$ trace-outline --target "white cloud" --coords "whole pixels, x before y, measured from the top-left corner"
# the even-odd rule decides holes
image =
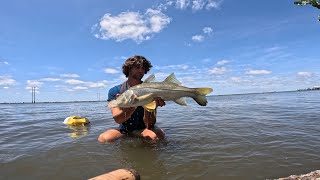
[[[276,52],[280,51],[284,49],[286,49],[286,47],[275,46],[273,47],[264,49],[266,50],[263,50],[267,53]]]
[[[271,74],[272,72],[273,71],[263,70],[249,70],[244,74],[251,75],[260,75]]]
[[[34,87],[36,88],[34,89],[39,89],[39,86],[40,88],[43,84],[44,83],[36,80],[27,80],[27,87],[24,89],[30,90]],[[38,93],[40,92],[36,90],[36,93]]]
[[[158,5],[156,9],[161,10],[159,11],[166,10],[167,10],[170,5],[171,7],[174,3],[174,1],[170,0],[169,1],[167,0],[168,1],[163,4],[161,3],[162,4]]]
[[[242,81],[243,80],[239,77],[231,77],[231,79],[230,77],[231,81],[235,82],[239,82],[238,83]]]
[[[312,73],[310,72],[298,72],[297,74],[300,76],[307,77],[311,77],[312,75]]]
[[[7,89],[10,88],[6,86],[2,88]]]
[[[183,10],[190,6],[191,6],[192,9],[195,10],[195,11],[204,9],[209,10],[213,8],[218,9],[220,6],[222,2],[222,0],[176,0],[175,3],[176,8]]]
[[[253,83],[249,80],[247,80],[240,78],[242,77],[232,77],[230,78],[231,82],[238,83],[243,83],[241,84],[246,83]]]
[[[222,68],[214,68],[209,70],[209,73],[212,74],[225,74],[227,71],[228,70],[224,67],[220,67]]]
[[[157,10],[149,9],[148,9],[146,13],[147,16],[149,20],[151,32],[159,33],[157,32],[159,32],[170,23],[171,19],[167,16],[161,12]]]
[[[219,61],[215,64],[219,65],[223,65],[229,63],[229,61],[227,60],[223,60]]]
[[[204,27],[203,29],[203,33],[206,34],[210,35],[213,31],[214,30],[210,27]]]
[[[94,36],[98,38],[107,40],[111,39],[120,42],[124,40],[131,39],[139,43],[150,38],[154,33],[159,33],[163,29],[170,23],[171,19],[160,11],[158,10],[148,9],[145,14],[141,14],[137,12],[122,12],[117,16],[113,16],[110,14],[106,14],[101,18],[100,23],[93,28],[94,30],[98,28],[99,33]]]
[[[206,37],[209,37],[212,33],[213,29],[212,31],[212,28],[208,27],[204,27],[202,31],[203,31],[203,34],[199,34],[192,36],[192,40],[195,42],[200,42],[204,41]]]
[[[79,78],[80,76],[76,74],[61,74],[60,77],[73,78]]]
[[[102,81],[98,82],[87,82],[86,85],[93,88],[104,88],[108,85],[106,85],[106,81]]]
[[[189,6],[190,2],[189,0],[176,0],[176,7],[179,9],[184,9]]]
[[[202,42],[204,40],[204,36],[202,35],[194,35],[193,37],[192,35],[192,40],[195,42]]]
[[[160,80],[164,79],[169,76],[169,73],[156,73],[155,75],[156,79]]]
[[[65,83],[73,85],[80,84],[86,83],[85,82],[80,80],[74,79],[67,79],[69,80],[65,80]]]
[[[88,87],[95,88],[104,88],[108,85],[106,85],[107,81],[106,80],[95,82],[87,82],[75,79],[70,79],[63,81],[67,84],[72,85],[83,85],[81,86],[76,86],[81,89],[84,87],[86,87],[88,90]]]
[[[103,70],[105,71],[104,72],[107,74],[115,74],[119,73],[119,71],[115,69],[107,68]]]
[[[0,86],[11,86],[15,84],[16,82],[17,81],[11,78],[12,77],[4,76],[0,76]]]
[[[54,82],[59,81],[62,79],[54,78],[42,78],[41,81]]]
[[[37,87],[35,87],[34,92],[38,94],[40,93],[39,88]],[[30,93],[32,93],[32,87],[27,87],[24,89],[29,90]]]
[[[156,66],[155,69],[160,70],[175,69],[180,69],[185,70],[189,68],[189,66],[184,64],[179,64],[181,65],[175,65],[161,66]]]
[[[218,9],[219,9],[221,5],[223,0],[208,0],[206,7],[207,10],[209,10],[213,8]]]
[[[199,10],[203,9],[204,5],[205,7],[205,2],[202,0],[193,0],[192,3],[192,9],[195,10]]]
[[[123,74],[122,73],[119,77],[120,81],[126,81],[127,79],[125,75]]]
[[[89,88],[81,86],[77,86],[72,89],[77,90],[87,90]]]
[[[190,67],[187,65],[181,65],[177,67],[180,68],[184,70],[188,69]]]
[[[180,69],[185,70],[189,68],[189,66],[187,65],[182,64],[180,65],[170,65],[165,67],[165,69],[169,68],[174,69]]]
[[[10,64],[6,61],[0,61],[0,66],[1,64],[8,65]]]

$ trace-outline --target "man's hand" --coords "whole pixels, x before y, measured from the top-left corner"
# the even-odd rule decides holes
[[[113,107],[115,108],[111,108],[111,112],[114,119],[118,124],[120,124],[128,120],[134,112],[136,109],[136,107],[123,108],[121,107]],[[116,98],[120,96],[120,94],[116,94]]]
[[[161,107],[166,105],[165,101],[161,98],[160,97],[156,97],[157,98],[154,98],[155,103],[156,102],[157,107],[160,106]]]

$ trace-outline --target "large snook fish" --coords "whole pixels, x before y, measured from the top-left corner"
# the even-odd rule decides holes
[[[124,92],[115,100],[110,101],[108,104],[108,108],[119,107],[124,107],[122,108],[142,106],[148,110],[151,111],[156,108],[156,104],[154,100],[155,97],[159,97],[166,101],[173,101],[180,105],[187,105],[185,97],[190,97],[194,99],[198,104],[202,106],[206,106],[207,102],[206,95],[214,91],[210,88],[190,88],[182,86],[180,82],[176,78],[172,72],[163,82],[152,82],[155,78],[154,73],[144,81],[144,83],[134,86],[130,88]]]

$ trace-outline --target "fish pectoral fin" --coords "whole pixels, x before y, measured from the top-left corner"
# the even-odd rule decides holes
[[[147,94],[134,98],[136,99],[134,100],[139,102],[142,101],[147,101],[148,103],[148,99],[152,100],[154,97],[152,96],[155,96],[151,93]],[[156,103],[157,102],[153,101],[149,103],[144,105],[143,107],[148,111],[151,112],[155,110],[156,108]]]
[[[135,97],[135,100],[138,101],[142,101],[148,99],[153,99],[153,94],[151,93],[147,94],[141,96]]]
[[[157,102],[153,101],[149,103],[144,105],[144,107],[143,105],[144,109],[150,112],[153,112],[156,108],[156,103]]]
[[[176,103],[183,106],[187,106],[186,98],[184,97],[181,98],[173,101]]]

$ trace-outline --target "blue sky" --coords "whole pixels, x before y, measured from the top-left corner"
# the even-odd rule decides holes
[[[317,20],[320,11],[310,6],[300,7],[293,4],[294,0],[273,0],[265,1],[245,0],[241,1],[221,0],[181,0],[163,1],[137,0],[133,1],[123,0],[114,1],[100,0],[57,0],[53,1],[39,0],[22,1],[12,0],[2,0],[0,6],[0,102],[31,102],[31,87],[36,87],[36,101],[53,101],[96,100],[105,100],[109,89],[125,80],[120,68],[126,58],[135,54],[144,56],[151,61],[154,67],[149,73],[155,73],[157,80],[161,81],[173,71],[183,85],[190,87],[211,87],[215,90],[211,95],[233,94],[301,89],[320,85],[319,31],[320,24]]]

